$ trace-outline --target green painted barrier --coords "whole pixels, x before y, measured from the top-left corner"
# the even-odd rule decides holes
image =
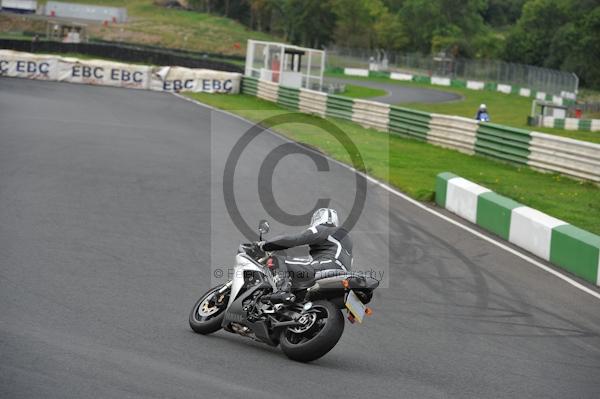
[[[511,215],[513,209],[522,206],[522,205],[508,198],[499,195],[493,192],[490,192],[479,195],[477,205],[477,224],[499,236],[507,240],[509,239]]]
[[[390,106],[388,130],[391,133],[398,134],[402,136],[409,137],[424,141],[427,141],[427,135],[430,129],[429,124],[431,119],[431,115],[427,113],[394,106]]]
[[[243,77],[242,79],[241,90],[242,93],[254,96],[256,96],[258,91],[258,79],[250,77]]]
[[[467,82],[463,80],[457,79],[451,79],[451,87],[462,88],[466,88],[467,86]]]
[[[413,77],[413,81],[418,83],[422,83],[431,84],[431,78],[427,76],[424,76],[416,75]]]
[[[588,232],[571,225],[563,225],[552,229],[550,252],[550,261],[578,276],[588,281],[595,283],[599,282],[598,277],[600,242],[600,236]]]
[[[390,72],[384,71],[369,71],[369,77],[378,77],[389,78],[390,76]]]
[[[458,177],[458,176],[452,173],[448,172],[444,172],[436,175],[435,188],[435,201],[440,207],[445,208],[446,204],[447,190],[448,180]]]
[[[299,108],[298,103],[299,105],[299,89],[294,88],[290,88],[282,86],[279,86],[278,90],[278,94],[277,103],[278,104],[286,108],[294,110],[298,110]]]
[[[592,120],[586,119],[588,120],[580,120],[579,123],[579,129],[577,130],[586,131],[591,131],[591,128]]]
[[[529,144],[531,140],[530,132],[526,130],[514,128],[488,123],[481,123],[477,131],[477,135],[475,145],[475,151],[477,154],[484,155],[511,162],[522,164],[527,164],[528,158],[530,153],[529,148]]]
[[[327,95],[326,116],[330,117],[334,117],[348,120],[352,120],[353,106],[353,99],[346,97],[335,95]]]

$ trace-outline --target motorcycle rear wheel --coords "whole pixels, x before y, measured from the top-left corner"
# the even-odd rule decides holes
[[[194,305],[189,316],[189,322],[190,326],[194,332],[205,335],[213,333],[221,329],[221,325],[224,318],[228,300],[229,292],[223,293],[224,297],[221,302],[223,304],[220,306],[215,302],[217,291],[221,289],[224,285],[219,285],[219,286],[212,288],[199,299]]]
[[[281,349],[287,357],[293,360],[301,362],[308,362],[313,361],[323,356],[335,347],[341,337],[344,330],[344,318],[341,311],[332,303],[328,301],[322,300],[313,303],[312,310],[315,310],[316,315],[315,320],[310,323],[304,328],[288,328],[282,331],[280,338]]]

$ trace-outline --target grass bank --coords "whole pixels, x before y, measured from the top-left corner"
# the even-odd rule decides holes
[[[279,40],[265,33],[249,30],[243,25],[231,19],[208,14],[173,8],[166,8],[154,4],[153,0],[74,0],[71,2],[106,6],[123,7],[127,8],[129,20],[127,24],[111,24],[107,27],[100,24],[88,24],[88,31],[91,37],[107,40],[146,44],[197,51],[202,51],[227,54],[245,55],[246,41],[250,39],[277,41]],[[32,30],[35,24],[20,17],[10,17],[0,15],[0,26],[2,31]],[[40,5],[46,1],[38,1]]]
[[[450,171],[487,187],[501,194],[592,232],[600,235],[600,188],[592,184],[573,180],[559,175],[539,173],[526,167],[519,167],[478,156],[468,156],[453,150],[445,149],[421,142],[363,128],[353,123],[335,119],[334,121],[360,149],[370,174],[389,183],[414,198],[424,201],[432,201],[434,197],[434,179],[439,172]],[[199,93],[187,95],[204,103],[232,112],[258,123],[268,115],[289,112],[275,104],[246,95],[215,95]],[[335,158],[348,163],[350,158],[340,144],[318,128],[301,122],[316,117],[300,113],[297,123],[279,126],[276,130],[289,138],[318,148]]]
[[[505,125],[542,132],[585,141],[600,143],[600,132],[571,131],[559,129],[537,127],[533,128],[527,125],[526,121],[531,109],[532,99],[511,94],[504,94],[499,92],[470,90],[465,88],[460,88],[437,86],[424,83],[397,81],[382,77],[374,77],[364,78],[352,76],[351,79],[355,80],[374,81],[408,87],[414,87],[432,89],[459,94],[463,99],[455,101],[431,104],[417,103],[403,103],[401,106],[433,113],[452,115],[474,118],[479,105],[483,103],[487,105],[493,122]],[[337,73],[327,73],[327,76],[339,78],[350,77]]]

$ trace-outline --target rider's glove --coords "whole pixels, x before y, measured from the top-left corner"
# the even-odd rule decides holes
[[[253,244],[259,249],[259,250],[264,251],[263,249],[263,245],[264,245],[266,241],[258,241]]]

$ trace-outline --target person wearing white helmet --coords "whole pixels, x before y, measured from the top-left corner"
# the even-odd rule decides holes
[[[482,122],[488,122],[490,121],[490,117],[487,108],[486,104],[481,104],[477,112],[476,117],[475,119]]]
[[[290,278],[291,282],[286,278],[279,291],[285,292],[289,291],[295,280],[300,280],[312,277],[316,271],[339,269],[347,271],[351,270],[353,257],[352,252],[353,245],[348,231],[339,226],[339,220],[336,210],[329,208],[320,208],[313,213],[310,226],[305,230],[298,234],[280,236],[257,244],[263,251],[279,251],[308,244],[311,260],[303,260],[287,259],[283,262],[280,261],[279,269]]]

